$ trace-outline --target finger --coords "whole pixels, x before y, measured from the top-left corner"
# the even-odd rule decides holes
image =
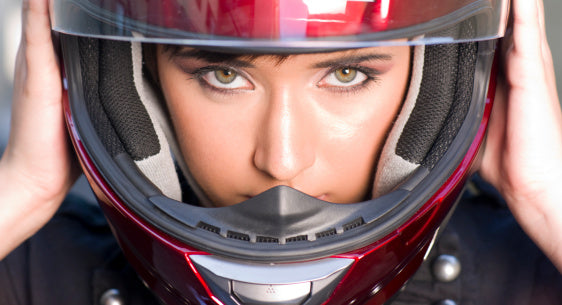
[[[15,72],[23,75],[19,75],[33,85],[25,87],[32,90],[28,94],[35,94],[39,92],[43,94],[52,92],[44,89],[52,88],[53,84],[44,82],[52,80],[52,75],[60,75],[59,71],[58,60],[55,53],[51,37],[50,23],[48,5],[48,0],[24,0],[22,12],[22,38],[19,51],[21,59],[25,63],[24,69]],[[53,99],[42,99],[45,101],[50,101]],[[38,98],[42,96],[34,96]]]
[[[60,72],[58,62],[52,42],[48,6],[48,0],[24,0],[22,8],[22,37],[18,54],[16,70],[15,102],[22,104],[21,107],[17,105],[17,114],[24,113],[28,113],[25,108],[34,107],[49,107],[60,108]]]
[[[550,98],[553,109],[551,111],[560,113],[560,108],[559,104],[554,65],[551,50],[548,43],[547,35],[546,30],[545,21],[544,0],[536,0],[537,11],[538,15],[538,24],[540,32],[540,46],[541,50],[542,66],[544,70],[545,76],[545,80],[544,84],[546,87],[547,92]]]
[[[513,0],[512,5],[513,32],[515,47],[523,49],[523,50],[532,51],[533,55],[538,55],[540,50],[541,40],[542,35],[540,26],[538,4],[536,0]]]
[[[556,79],[554,65],[551,50],[548,43],[547,35],[546,31],[545,20],[544,1],[540,0],[537,0],[538,11],[539,17],[539,24],[541,35],[541,40],[542,58],[543,58],[546,75],[546,80],[550,87],[550,92],[553,97],[557,97]]]
[[[48,5],[48,0],[24,0],[22,4],[22,23],[24,30],[22,33],[22,38],[27,45],[34,45],[49,44],[50,40],[50,23]]]

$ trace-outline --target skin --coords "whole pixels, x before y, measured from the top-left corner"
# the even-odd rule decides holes
[[[409,77],[410,47],[404,46],[375,48],[320,54],[295,55],[282,59],[273,56],[245,57],[213,63],[193,55],[193,50],[187,49],[177,52],[165,52],[160,46],[157,55],[158,75],[184,158],[193,176],[212,203],[217,206],[232,205],[257,195],[274,186],[286,185],[323,200],[338,203],[349,203],[361,201],[368,195],[371,186],[373,170],[383,141],[401,105]],[[230,73],[238,73],[225,77],[225,68]]]
[[[552,59],[545,35],[542,0],[513,0],[512,7],[513,29],[504,41],[501,56],[502,67],[494,110],[481,168],[482,175],[500,191],[521,226],[562,272],[562,213],[562,207],[559,203],[562,196],[562,117],[555,85]],[[60,72],[51,39],[47,0],[26,0],[23,7],[23,34],[17,61],[10,140],[0,162],[0,230],[3,240],[0,244],[0,259],[6,255],[45,224],[53,215],[76,178],[74,162],[69,151],[62,117]],[[275,105],[282,108],[292,104],[286,99],[280,99]],[[288,119],[287,129],[291,130],[293,121]],[[306,103],[292,107],[305,107]]]

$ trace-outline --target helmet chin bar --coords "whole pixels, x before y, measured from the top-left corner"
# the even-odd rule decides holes
[[[354,244],[353,248],[371,242],[395,229],[395,224],[401,224],[417,210],[420,206],[409,204],[402,204],[409,196],[413,187],[426,176],[429,171],[420,167],[411,178],[397,189],[384,196],[368,201],[351,204],[336,204],[323,201],[286,186],[277,186],[236,205],[218,208],[206,208],[177,201],[164,196],[147,180],[142,177],[132,160],[124,153],[114,158],[118,166],[134,185],[127,186],[144,192],[145,200],[129,200],[131,208],[136,210],[155,226],[181,240],[194,245],[203,250],[231,257],[260,261],[288,261],[305,258],[321,257],[347,250],[350,244]],[[369,231],[367,238],[356,233]]]
[[[398,190],[384,197],[378,199],[376,203],[367,202],[355,204],[349,206],[329,203],[319,200],[287,186],[277,186],[259,195],[241,203],[232,206],[221,208],[203,208],[190,206],[167,198],[163,196],[155,196],[148,199],[159,209],[182,224],[195,228],[206,230],[224,237],[252,243],[267,243],[286,244],[297,241],[314,241],[347,231],[383,218],[408,196],[408,191]]]

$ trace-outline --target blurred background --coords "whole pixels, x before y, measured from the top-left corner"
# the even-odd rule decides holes
[[[21,32],[21,0],[0,0],[0,154],[4,149],[9,133],[10,113],[12,94],[14,63]],[[560,18],[562,11],[562,0],[544,0],[545,4],[547,33],[555,64],[558,92],[562,94],[562,18]],[[77,190],[87,189],[82,178],[78,184]]]

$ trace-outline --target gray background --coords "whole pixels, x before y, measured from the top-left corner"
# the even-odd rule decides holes
[[[12,94],[12,90],[14,63],[15,56],[21,32],[20,25],[21,20],[20,15],[20,0],[0,0],[0,152],[2,152],[6,144],[9,132],[10,112]],[[547,32],[549,42],[551,47],[556,69],[558,93],[562,92],[562,18],[560,18],[562,11],[562,0],[544,0],[545,5]],[[82,191],[86,188],[83,179],[80,179],[76,191]]]

